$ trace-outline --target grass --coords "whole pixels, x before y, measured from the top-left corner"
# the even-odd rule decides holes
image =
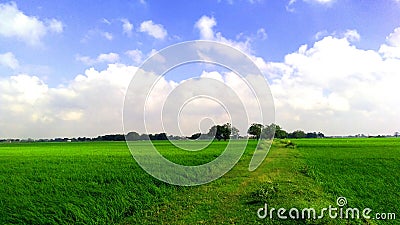
[[[0,144],[0,224],[293,224],[293,220],[268,219],[259,219],[256,214],[258,209],[266,203],[271,207],[288,209],[295,207],[299,209],[313,207],[318,210],[331,205],[336,207],[336,199],[340,196],[347,197],[348,207],[371,208],[374,212],[395,212],[399,218],[400,186],[400,139],[303,139],[287,141],[275,141],[267,157],[258,169],[253,172],[248,172],[248,165],[256,147],[256,141],[250,141],[248,147],[237,165],[220,179],[204,185],[189,187],[183,187],[166,184],[152,177],[140,168],[131,155],[124,142],[56,143],[26,143]],[[154,142],[158,150],[167,158],[183,165],[199,165],[212,160],[219,156],[226,142],[214,142],[207,149],[197,152],[182,151],[165,142]],[[382,224],[386,223],[399,224],[399,219],[389,221],[367,220],[363,219],[335,220],[325,218],[321,220],[296,220],[300,224]]]

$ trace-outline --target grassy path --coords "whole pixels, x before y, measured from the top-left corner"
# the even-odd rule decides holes
[[[310,220],[280,220],[275,213],[274,219],[258,219],[256,211],[266,203],[269,207],[290,209],[294,207],[298,209],[309,208],[315,208],[318,216],[322,208],[337,207],[336,199],[341,196],[347,197],[349,207],[357,207],[362,209],[367,206],[378,212],[395,212],[398,216],[400,178],[397,171],[399,171],[400,145],[398,141],[375,142],[375,140],[311,140],[294,140],[298,148],[287,148],[279,141],[274,144],[268,156],[261,166],[254,172],[246,171],[253,152],[248,151],[231,171],[217,181],[197,187],[180,187],[178,192],[165,202],[146,211],[147,215],[143,217],[129,218],[123,222],[129,224],[141,223],[162,224],[306,224],[399,224],[399,220],[381,221],[373,219],[332,219],[325,213],[324,219]],[[391,203],[389,208],[384,202]],[[379,174],[386,174],[383,179]]]
[[[141,223],[162,224],[272,224],[290,224],[294,221],[282,221],[266,219],[262,220],[257,217],[257,211],[266,202],[277,207],[291,207],[298,206],[309,207],[323,205],[327,203],[327,196],[324,195],[322,187],[316,183],[313,179],[306,175],[304,170],[307,166],[304,159],[297,149],[286,148],[280,144],[274,144],[268,156],[261,166],[253,172],[249,172],[247,169],[253,152],[247,151],[237,165],[229,172],[221,178],[211,183],[196,187],[180,187],[178,192],[169,201],[151,208],[144,212],[147,216],[141,217],[128,218],[124,223],[129,224]]]

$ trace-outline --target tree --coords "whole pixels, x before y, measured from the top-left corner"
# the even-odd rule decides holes
[[[126,140],[129,141],[135,141],[140,140],[140,135],[136,132],[129,132],[126,136]]]
[[[211,127],[207,135],[211,138],[219,140],[223,139],[222,138],[220,131],[221,131],[220,125],[215,125]]]
[[[150,140],[168,140],[166,133],[160,133],[156,134],[152,135],[154,134],[151,134],[149,136]]]
[[[188,139],[195,140],[199,139],[201,135],[201,133],[196,133],[192,135],[190,136],[192,137],[187,137]]]
[[[253,135],[253,137],[257,139],[258,141],[260,138],[260,137],[263,126],[262,124],[253,123],[253,125],[252,123],[248,130],[248,134]]]
[[[262,130],[260,138],[263,139],[273,139],[277,125],[273,123],[270,125],[266,125]]]
[[[232,131],[232,127],[230,123],[227,123],[223,125],[215,125],[211,127],[207,135],[208,137],[217,139],[219,141],[222,139],[226,140],[229,139]]]
[[[300,130],[297,130],[293,132],[288,135],[289,138],[305,138],[306,136],[305,132]]]
[[[316,132],[311,132],[313,133],[310,132],[306,134],[306,138],[317,138],[318,136]]]
[[[235,128],[237,127],[232,126],[231,129],[231,134],[235,140],[236,139],[239,137],[239,129]]]
[[[275,125],[275,138],[282,139],[284,139],[288,137],[288,133],[284,130],[278,125]]]
[[[229,123],[225,123],[227,124],[222,125],[220,129],[221,129],[221,133],[222,137],[224,140],[225,142],[228,139],[230,139],[231,131],[232,133],[232,125]]]

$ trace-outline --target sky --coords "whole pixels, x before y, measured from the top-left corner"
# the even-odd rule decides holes
[[[275,122],[286,130],[320,131],[327,135],[382,134],[392,134],[400,129],[400,0],[366,1],[336,0],[227,0],[181,1],[120,0],[106,1],[33,1],[0,1],[0,138],[43,138],[89,136],[123,132],[122,115],[127,88],[139,66],[150,56],[171,45],[190,40],[210,40],[225,43],[246,53],[259,68],[268,82],[275,106]],[[174,89],[193,77],[208,77],[223,83],[244,97],[246,91],[241,89],[240,78],[225,69],[204,65],[192,65],[176,69],[159,80],[160,91],[152,104],[160,106]],[[187,116],[181,122],[183,135],[206,130],[211,123],[225,123],[229,115],[221,116],[221,110],[214,107],[210,103],[203,113],[211,118],[207,123],[202,116],[189,115],[192,110],[186,110]],[[150,132],[163,132],[162,128],[148,120]],[[201,102],[193,102],[193,107],[197,107]],[[247,132],[241,128],[242,136]],[[182,88],[183,93],[191,91]]]

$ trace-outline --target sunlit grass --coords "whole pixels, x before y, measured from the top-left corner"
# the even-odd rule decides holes
[[[294,221],[277,219],[258,219],[256,211],[266,203],[271,207],[299,208],[312,207],[319,209],[331,205],[335,206],[337,197],[343,196],[347,198],[349,207],[370,208],[375,212],[395,212],[399,217],[400,187],[400,139],[304,139],[292,141],[294,145],[287,145],[287,141],[275,141],[267,157],[258,169],[253,172],[247,171],[252,156],[256,148],[256,141],[250,141],[246,150],[237,165],[229,172],[219,179],[208,184],[191,187],[183,187],[166,184],[152,177],[142,170],[133,158],[124,142],[52,143],[0,144],[0,224],[149,224],[231,224],[293,224]],[[213,142],[208,148],[201,151],[189,152],[178,149],[166,141],[153,142],[163,156],[175,162],[190,165],[199,165],[215,159],[222,153],[226,142]],[[376,220],[334,220],[325,218],[321,220],[299,220],[295,223],[312,224],[385,224]],[[399,224],[399,219],[385,223]]]

